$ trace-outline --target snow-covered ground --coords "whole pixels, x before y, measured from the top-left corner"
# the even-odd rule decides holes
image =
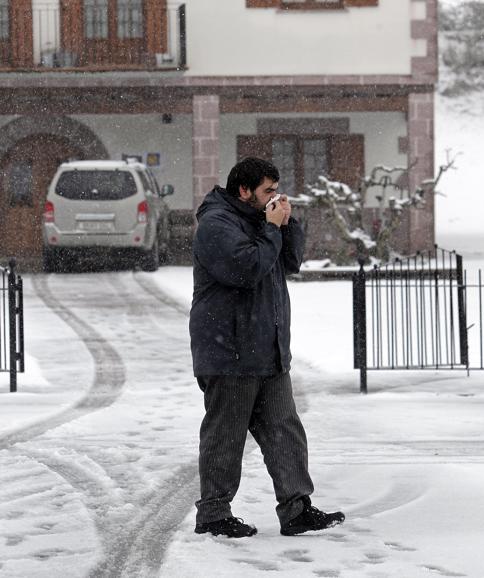
[[[320,534],[280,537],[272,488],[257,446],[249,439],[241,486],[233,506],[234,514],[257,526],[260,532],[252,538],[233,540],[193,534],[198,427],[203,413],[202,397],[192,376],[186,321],[192,288],[190,268],[166,267],[154,274],[110,273],[25,277],[27,373],[19,376],[19,392],[8,394],[7,376],[0,373],[0,574],[1,578],[128,577],[198,578],[248,576],[410,578],[451,576],[484,577],[480,548],[484,539],[484,373],[442,372],[369,372],[369,396],[359,395],[358,373],[352,369],[352,327],[351,286],[348,282],[289,283],[293,309],[293,379],[298,406],[308,434],[311,472],[315,483],[314,503],[325,510],[342,509],[348,517],[344,525]],[[484,128],[478,94],[455,101],[437,100],[437,164],[449,148],[458,153],[457,170],[444,178],[437,204],[437,232],[440,245],[463,251],[470,272],[484,266],[483,208],[480,199],[480,159]]]
[[[237,541],[193,534],[196,479],[197,430],[202,414],[202,397],[191,375],[185,319],[191,296],[191,268],[171,268],[152,274],[59,275],[26,279],[27,297],[29,372],[19,378],[19,393],[9,395],[2,375],[0,459],[0,576],[15,577],[74,576],[157,576],[186,578],[212,576],[318,576],[363,577],[483,576],[480,548],[484,535],[484,444],[482,375],[457,372],[369,373],[370,396],[358,394],[358,373],[352,370],[351,288],[347,282],[315,283],[289,283],[293,305],[293,376],[299,408],[308,433],[311,471],[315,484],[314,503],[327,510],[342,508],[348,516],[345,525],[323,533],[290,538],[280,536],[271,484],[257,447],[249,441],[241,486],[234,504],[234,513],[259,527],[258,535]],[[21,432],[35,421],[45,425],[37,431]],[[96,378],[96,369],[101,365],[104,376]],[[17,431],[18,444],[8,445]]]

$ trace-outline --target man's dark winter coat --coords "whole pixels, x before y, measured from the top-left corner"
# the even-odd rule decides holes
[[[287,226],[278,227],[266,222],[264,213],[230,195],[223,188],[215,187],[205,198],[197,213],[198,226],[194,241],[194,293],[190,317],[191,344],[195,376],[228,375],[253,376],[266,376],[288,371],[290,367],[290,304],[285,275],[299,271],[304,249],[304,237],[300,225],[291,217]]]

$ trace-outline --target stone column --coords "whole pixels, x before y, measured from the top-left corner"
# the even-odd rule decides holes
[[[434,178],[434,93],[425,93],[417,94],[409,94],[408,125],[408,143],[409,147],[408,156],[409,165],[413,165],[409,177],[409,190],[414,191],[424,180]],[[417,250],[425,250],[432,249],[435,241],[434,206],[435,206],[433,193],[425,197],[426,202],[423,208],[411,210],[409,226],[409,243],[408,252],[413,253]]]
[[[201,203],[206,194],[219,182],[219,130],[220,118],[219,95],[195,95],[193,99],[193,127],[192,144],[193,160],[192,164],[193,178],[193,207],[195,211]]]

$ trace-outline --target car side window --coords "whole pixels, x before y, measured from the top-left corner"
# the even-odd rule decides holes
[[[152,184],[153,190],[157,196],[161,197],[161,191],[158,182],[150,169],[147,169],[147,175],[149,179]]]
[[[153,187],[151,186],[149,181],[146,175],[143,171],[139,170],[137,170],[137,174],[138,174],[142,183],[143,189],[144,187],[145,192],[150,192],[148,193],[154,194]]]

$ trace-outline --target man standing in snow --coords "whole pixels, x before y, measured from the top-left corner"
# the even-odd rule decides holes
[[[248,430],[260,446],[266,466],[273,481],[282,535],[293,535],[312,530],[319,530],[344,522],[342,512],[325,513],[312,506],[309,496],[314,490],[308,471],[307,444],[304,429],[296,412],[290,377],[290,305],[285,275],[298,272],[303,257],[304,241],[302,229],[291,215],[291,205],[285,195],[277,195],[279,172],[273,164],[257,158],[246,158],[233,167],[228,177],[226,190],[217,186],[206,196],[197,213],[198,226],[194,241],[194,293],[190,317],[190,330],[194,372],[204,396],[206,414],[201,425],[199,465],[201,497],[197,504],[196,533],[241,537],[254,535],[257,529],[232,516],[230,504],[239,487],[244,446]]]

